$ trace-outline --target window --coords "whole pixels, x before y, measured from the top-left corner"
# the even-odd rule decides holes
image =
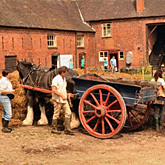
[[[119,56],[119,60],[124,60],[124,52],[123,51],[120,51],[118,52]]]
[[[77,36],[77,47],[84,47],[84,36],[80,35],[82,36],[78,35],[80,36]]]
[[[48,46],[49,48],[58,46],[56,44],[56,35],[52,34],[48,34],[47,36],[47,40]]]
[[[99,54],[99,61],[101,62],[105,61],[104,60],[105,57],[107,61],[108,59],[108,52],[104,51],[100,51]]]
[[[111,24],[109,23],[105,23],[107,24],[102,24],[102,37],[111,37]]]

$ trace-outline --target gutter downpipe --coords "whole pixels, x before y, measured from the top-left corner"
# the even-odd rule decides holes
[[[75,32],[75,68],[77,68],[77,32]]]

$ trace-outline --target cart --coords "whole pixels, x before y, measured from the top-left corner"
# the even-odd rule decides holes
[[[100,76],[93,74],[86,74],[81,76],[73,78],[75,84],[76,90],[79,94],[79,116],[81,123],[87,132],[93,136],[99,138],[109,138],[120,132],[123,128],[127,130],[132,130],[136,129],[142,125],[147,117],[149,110],[149,104],[156,99],[158,87],[162,84],[153,82],[138,80],[133,80],[129,79]]]
[[[87,132],[91,135],[98,138],[109,138],[120,132],[123,128],[127,130],[133,130],[139,128],[144,122],[148,115],[149,109],[149,104],[156,99],[158,87],[162,84],[161,83],[145,81],[120,78],[109,77],[103,76],[99,76],[95,74],[85,74],[78,77],[71,78],[74,80],[77,93],[70,96],[79,101],[79,106],[78,110],[81,123]],[[26,88],[32,90],[47,93],[52,93],[52,91],[48,90],[21,84],[20,87]]]

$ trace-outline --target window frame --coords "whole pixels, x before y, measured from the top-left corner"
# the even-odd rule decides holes
[[[77,48],[84,48],[84,35],[77,35],[77,44]],[[80,40],[78,40],[78,37],[82,37],[80,42]],[[78,45],[78,43],[83,43],[80,45]]]
[[[124,60],[124,52],[123,51],[120,51],[118,53],[119,60]],[[123,58],[121,58],[121,54],[120,53],[122,52],[123,54]]]
[[[56,34],[54,34],[48,33],[47,36],[47,47],[50,48],[56,48],[57,46],[57,39]],[[48,38],[48,37],[52,37],[53,38]],[[51,45],[51,43],[52,43],[52,44]]]
[[[108,60],[108,53],[110,52],[106,51],[99,51],[99,62],[104,62],[104,58],[106,58],[107,62]],[[100,57],[100,54],[103,53],[103,57]],[[105,57],[105,52],[106,54],[107,52],[107,57]]]
[[[112,37],[111,27],[111,23],[106,23],[102,24],[102,37]],[[109,26],[109,32],[108,29],[108,24]]]

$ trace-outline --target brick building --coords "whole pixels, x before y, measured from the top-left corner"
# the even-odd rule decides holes
[[[156,68],[163,63],[165,63],[165,58],[163,59],[165,52],[165,1],[161,0],[98,0],[78,0],[80,9],[85,21],[89,23],[96,31],[95,36],[95,52],[97,55],[96,61],[102,61],[102,56],[106,56],[107,58],[111,58],[114,54],[118,61],[118,68],[125,66],[130,62],[132,67],[138,67],[142,65],[151,64]]]
[[[129,64],[133,67],[137,67],[151,63],[153,66],[157,67],[165,61],[163,58],[165,54],[165,1],[161,0],[77,0],[22,0],[2,0],[0,3],[1,16],[0,14],[0,54],[1,58],[0,65],[0,71],[4,68],[15,69],[16,63],[16,58],[20,59],[25,59],[28,61],[32,61],[36,64],[42,63],[42,65],[51,67],[53,65],[59,66],[58,61],[59,57],[65,55],[69,55],[73,57],[74,67],[79,67],[80,60],[82,55],[86,55],[87,62],[87,66],[99,66],[103,65],[103,58],[105,57],[109,59],[115,54],[118,64],[118,69]]]
[[[40,62],[44,66],[52,67],[52,65],[59,66],[59,56],[66,55],[72,55],[74,63],[74,67],[79,67],[79,56],[86,55],[86,54],[91,57],[94,53],[94,36],[95,32],[89,25],[82,21],[76,2],[69,1],[63,0],[36,0],[38,1],[30,0],[4,0],[0,2],[0,9],[2,14],[0,16],[0,54],[1,58],[0,63],[0,70],[6,67],[7,68],[13,70],[16,68],[16,58],[20,60],[24,60],[31,61],[38,65]],[[88,65],[94,65],[94,57],[93,60],[89,61]]]

